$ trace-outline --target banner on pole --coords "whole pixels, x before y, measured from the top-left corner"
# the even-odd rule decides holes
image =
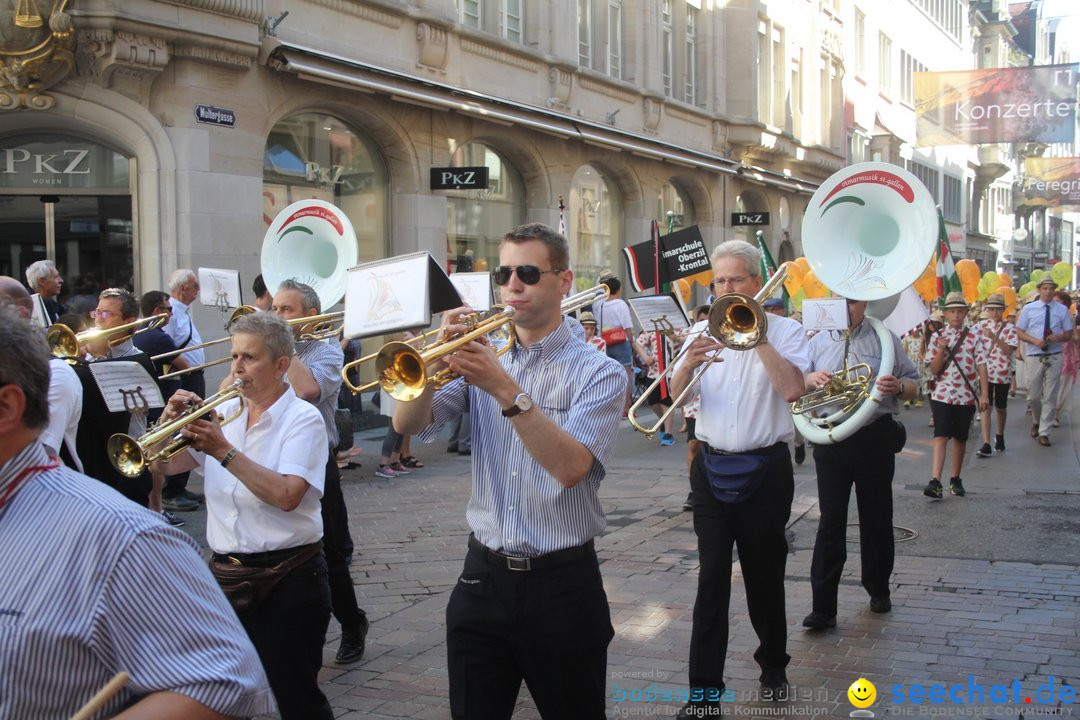
[[[917,129],[917,145],[924,146],[1010,142],[1073,142],[1076,117],[1076,91],[1079,65],[1071,64],[1013,68],[996,68],[947,72],[916,72],[914,78],[914,89]]]
[[[1061,158],[1025,158],[1025,177],[1020,205],[1057,207],[1061,206],[1080,205],[1080,157],[1065,157]]]
[[[661,285],[672,282],[677,279],[694,275],[711,267],[708,254],[698,226],[692,226],[659,238],[659,281]],[[632,285],[638,293],[654,287],[656,280],[654,269],[655,264],[654,241],[651,239],[623,249],[628,269],[628,276]]]

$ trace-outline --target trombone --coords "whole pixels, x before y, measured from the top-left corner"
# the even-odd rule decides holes
[[[457,377],[447,368],[427,377],[427,368],[433,362],[453,353],[472,340],[505,328],[509,336],[508,341],[495,352],[500,356],[512,347],[514,341],[513,324],[514,307],[504,307],[486,315],[474,314],[480,318],[473,321],[464,334],[436,342],[420,352],[407,342],[391,342],[384,345],[376,355],[376,371],[381,387],[394,399],[400,401],[411,401],[420,396],[428,385],[438,389]],[[604,285],[600,285],[567,297],[561,302],[560,311],[564,314],[578,310],[609,294],[609,289]]]
[[[298,340],[304,341],[330,339],[338,335],[343,327],[343,311],[296,318],[285,321],[293,328]],[[231,340],[231,335],[220,338],[193,346],[181,348],[150,357],[152,361],[157,361]],[[232,361],[230,356],[222,358],[161,375],[158,379],[167,379]],[[227,327],[231,328],[233,321],[258,311],[251,306],[243,306],[234,310]]]
[[[652,427],[646,428],[639,423],[635,414],[678,362],[689,348],[689,341],[668,364],[667,368],[654,380],[629,409],[628,420],[633,428],[651,438],[658,432],[669,415],[680,407],[711,365],[721,356],[723,349],[742,351],[752,349],[764,339],[767,329],[767,318],[760,304],[771,295],[783,281],[787,271],[786,267],[781,267],[752,298],[742,293],[731,293],[720,296],[710,307],[707,330],[708,334],[724,346],[703,363],[683,390]]]
[[[193,421],[205,416],[206,412],[240,395],[245,381],[237,379],[226,388],[192,407],[183,414],[172,420],[149,430],[138,438],[122,433],[113,434],[107,442],[107,454],[111,463],[117,471],[129,478],[139,477],[152,462],[167,460],[186,449],[193,441],[179,432]],[[242,398],[237,410],[220,423],[225,425],[239,417],[245,407]],[[166,439],[167,444],[156,452],[151,449]]]
[[[78,356],[80,347],[95,341],[106,339],[113,335],[134,328],[139,328],[131,334],[159,328],[168,321],[168,315],[155,315],[112,328],[92,328],[76,334],[68,327],[60,323],[54,323],[47,330],[46,337],[52,356],[59,358],[74,358]],[[127,339],[126,335],[124,339],[109,340],[110,345],[117,344]]]

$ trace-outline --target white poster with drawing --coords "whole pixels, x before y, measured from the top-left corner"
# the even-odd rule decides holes
[[[486,272],[462,272],[460,273],[451,273],[449,277],[460,296],[464,304],[478,311],[486,311],[490,309],[493,303],[490,273]]]

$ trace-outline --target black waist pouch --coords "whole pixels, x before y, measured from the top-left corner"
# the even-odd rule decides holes
[[[702,453],[707,478],[713,495],[718,501],[734,504],[745,502],[758,490],[772,466],[787,450],[787,443],[780,442],[761,450],[745,453],[727,453],[706,448]]]

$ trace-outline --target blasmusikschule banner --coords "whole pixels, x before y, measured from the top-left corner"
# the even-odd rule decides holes
[[[947,72],[916,72],[914,86],[918,146],[1010,142],[1071,142],[1075,134],[1078,63],[1020,68],[1000,68]]]
[[[1032,206],[1080,206],[1080,157],[1061,157],[1059,158],[1025,158],[1025,176],[1022,195],[1018,200],[1018,204]]]

